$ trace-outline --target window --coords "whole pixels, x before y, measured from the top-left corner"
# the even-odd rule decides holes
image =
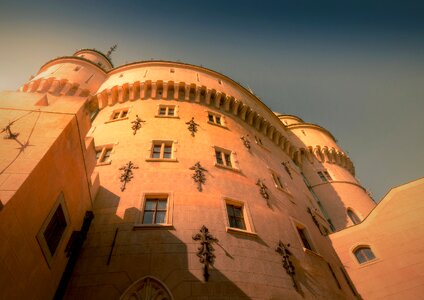
[[[60,193],[52,209],[43,224],[40,230],[37,235],[37,239],[39,243],[48,264],[50,265],[58,249],[60,244],[63,239],[64,234],[68,227],[70,223],[64,199],[63,193]]]
[[[351,220],[353,224],[356,224],[354,225],[361,223],[361,221],[357,215],[349,208],[347,211],[347,214]]]
[[[109,122],[110,121],[122,120],[128,118],[128,113],[129,109],[127,108],[123,109],[115,110],[112,112]]]
[[[158,107],[158,111],[156,117],[177,117],[177,110],[175,105],[159,105]]]
[[[328,172],[329,171],[318,171],[317,173],[319,176],[322,182],[327,182],[332,180],[332,178]]]
[[[272,171],[272,176],[275,186],[280,189],[285,189],[284,185],[282,184],[281,179],[278,175],[273,172]]]
[[[150,161],[177,161],[177,160],[174,156],[175,149],[174,142],[172,141],[153,141],[152,144],[150,151],[150,157],[145,160]]]
[[[102,146],[96,147],[96,155],[97,165],[99,165],[110,164],[111,162],[110,156],[111,156],[113,150],[113,146],[112,145],[108,145],[106,146]]]
[[[231,152],[225,152],[222,150],[215,149],[216,164],[232,168],[233,167],[231,159]]]
[[[354,252],[354,254],[357,260],[360,264],[373,260],[376,258],[370,247],[365,246],[357,248]]]
[[[239,229],[246,230],[246,227],[243,214],[243,207],[241,206],[231,204],[227,203],[226,205],[227,211],[230,227]]]
[[[225,127],[224,121],[222,116],[221,115],[210,112],[208,112],[208,123]]]
[[[313,249],[307,233],[306,228],[301,228],[297,226],[296,228],[297,228],[298,233],[303,245],[303,247],[312,251],[314,251]]]
[[[146,198],[143,214],[142,224],[165,224],[166,222],[167,204],[167,199],[165,198],[152,198],[148,197],[150,198]]]
[[[261,145],[259,146],[263,146],[263,143],[261,139],[255,135],[255,140],[256,144]]]

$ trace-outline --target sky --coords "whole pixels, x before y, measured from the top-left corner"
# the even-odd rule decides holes
[[[391,188],[424,176],[424,117],[424,1],[376,1],[372,0],[340,1],[229,1],[146,1],[142,0],[100,1],[20,1],[0,0],[0,90],[15,90],[29,79],[46,62],[56,57],[70,55],[80,48],[94,48],[105,52],[115,43],[119,46],[112,56],[115,66],[136,61],[155,59],[180,61],[213,69],[252,89],[259,98],[274,111],[298,116],[307,122],[318,124],[332,132],[354,163],[357,177],[378,202]]]

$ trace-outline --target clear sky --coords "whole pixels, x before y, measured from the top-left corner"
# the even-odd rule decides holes
[[[14,90],[36,73],[41,65],[56,56],[70,55],[80,48],[95,48],[105,52],[116,42],[119,47],[112,57],[115,66],[134,61],[156,59],[180,61],[207,67],[222,73],[251,88],[272,110],[301,117],[306,121],[318,124],[330,130],[354,162],[359,180],[379,200],[390,188],[424,176],[424,117],[424,1],[258,1],[137,1],[133,0],[109,1],[20,1],[0,0],[0,90]]]

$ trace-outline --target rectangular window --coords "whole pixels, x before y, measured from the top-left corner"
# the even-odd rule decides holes
[[[317,173],[319,176],[322,182],[328,182],[327,178],[325,177],[322,171],[318,171]]]
[[[143,214],[142,224],[164,224],[168,222],[166,222],[167,206],[167,198],[148,197],[145,202]]]
[[[98,165],[105,164],[109,164],[111,163],[111,159],[110,158],[113,150],[113,146],[98,146],[100,147],[96,147],[96,155],[97,163]]]
[[[329,171],[324,171],[324,174],[326,178],[330,181],[332,180],[332,178],[328,172]]]
[[[232,157],[230,156],[232,156],[230,151],[226,151],[219,149],[215,149],[216,164],[227,167],[232,168],[233,168]]]
[[[276,187],[281,189],[285,189],[284,185],[282,184],[281,179],[277,174],[273,173],[272,174],[273,180]]]
[[[173,156],[173,142],[171,141],[153,141],[151,150],[150,159],[165,160],[176,160]]]
[[[61,192],[57,198],[52,208],[48,214],[46,218],[36,236],[41,249],[44,256],[49,266],[51,266],[53,262],[55,256],[60,255],[61,251],[58,251],[66,233],[69,229],[70,221],[66,206],[63,192]]]
[[[129,109],[127,108],[122,109],[114,110],[111,115],[110,120],[111,121],[113,121],[125,119],[128,117],[128,113]]]
[[[61,203],[59,205],[54,213],[43,234],[51,254],[53,256],[58,246],[67,225]]]
[[[209,123],[225,127],[225,125],[223,117],[221,115],[209,112],[208,113],[208,119]]]
[[[309,250],[314,251],[313,246],[312,248],[312,244],[310,241],[309,236],[306,229],[307,228],[301,227],[298,225],[296,225],[296,228],[299,236],[302,242],[304,248],[308,249]]]
[[[239,229],[246,230],[246,227],[244,219],[243,211],[243,207],[227,203],[226,205],[227,211],[230,227]]]
[[[158,111],[156,117],[177,117],[177,110],[175,105],[159,105]]]
[[[256,144],[261,145],[259,146],[263,146],[263,143],[261,139],[255,135],[255,140]]]

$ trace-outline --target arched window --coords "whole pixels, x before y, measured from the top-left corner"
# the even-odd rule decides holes
[[[169,291],[166,286],[157,279],[151,276],[147,276],[132,284],[124,293],[120,298],[120,300],[131,300],[135,299],[152,300],[172,300],[174,299]]]
[[[354,254],[358,262],[361,264],[375,259],[375,256],[370,247],[366,246],[361,246],[354,251]]]
[[[351,220],[354,224],[359,224],[361,221],[357,215],[350,209],[348,209],[347,212],[348,215]]]

